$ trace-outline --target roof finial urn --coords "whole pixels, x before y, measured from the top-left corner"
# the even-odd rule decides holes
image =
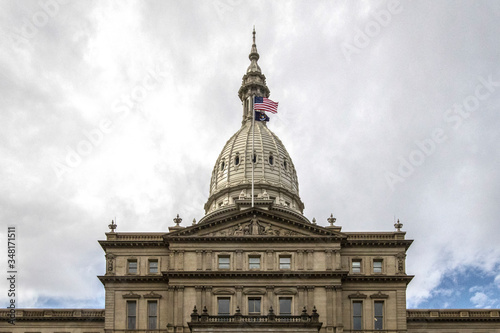
[[[109,232],[114,233],[116,228],[117,228],[117,223],[116,225],[113,219],[111,223],[111,224],[108,225],[108,227],[111,231]]]

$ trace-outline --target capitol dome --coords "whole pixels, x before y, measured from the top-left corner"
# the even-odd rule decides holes
[[[259,56],[255,42],[255,30],[254,32],[252,49],[249,56],[251,63],[243,77],[242,85],[238,93],[243,105],[243,119],[241,128],[228,140],[217,159],[212,173],[209,198],[205,206],[206,214],[238,205],[248,204],[249,201],[261,203],[270,203],[275,206],[279,206],[284,209],[289,209],[302,214],[304,206],[299,196],[298,180],[294,165],[288,153],[280,139],[268,128],[266,122],[253,121],[253,96],[269,97],[270,92],[266,84],[266,79],[257,63]],[[252,178],[254,186],[254,192],[252,201]]]

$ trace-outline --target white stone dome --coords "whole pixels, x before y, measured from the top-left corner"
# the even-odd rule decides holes
[[[217,159],[212,173],[209,198],[205,206],[206,214],[237,204],[237,200],[244,201],[251,200],[252,176],[253,172],[254,194],[254,199],[268,202],[273,201],[277,205],[302,213],[304,206],[299,196],[298,180],[295,168],[291,159],[281,140],[267,128],[266,122],[254,121],[253,100],[254,96],[269,97],[270,91],[266,84],[266,79],[257,63],[259,56],[255,42],[255,32],[250,57],[251,63],[243,77],[242,85],[238,92],[239,97],[243,105],[243,119],[242,126],[228,141]]]
[[[242,126],[228,141],[217,159],[212,174],[209,198],[205,207],[206,213],[234,204],[237,198],[251,198],[252,165],[253,163],[254,191],[254,198],[269,198],[277,204],[291,208],[302,213],[304,206],[300,199],[297,175],[294,165],[288,153],[280,139],[268,128],[264,122],[255,122],[254,138],[252,150],[252,121],[246,120]]]

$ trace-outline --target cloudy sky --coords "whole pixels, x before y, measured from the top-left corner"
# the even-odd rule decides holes
[[[266,76],[272,99],[280,102],[279,114],[272,117],[269,127],[282,139],[296,165],[306,216],[324,225],[331,212],[345,231],[393,231],[394,218],[402,220],[408,238],[415,240],[408,253],[407,272],[416,276],[407,290],[408,308],[500,308],[500,248],[498,244],[500,207],[500,114],[500,2],[479,1],[271,1],[214,0],[204,1],[40,1],[4,1],[0,2],[0,225],[1,249],[6,249],[6,226],[17,227],[18,307],[104,307],[104,291],[96,276],[104,273],[104,253],[96,241],[103,238],[111,219],[117,219],[118,231],[166,231],[177,213],[187,222],[203,217],[212,167],[225,142],[240,128],[242,111],[237,92],[249,61],[252,25],[256,25],[260,67]],[[6,292],[0,292],[0,302],[7,304]],[[0,279],[1,290],[7,290],[6,279]]]

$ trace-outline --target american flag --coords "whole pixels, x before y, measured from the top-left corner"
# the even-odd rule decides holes
[[[278,103],[264,97],[258,97],[256,96],[254,100],[254,110],[257,111],[262,111],[274,113],[277,113]]]

